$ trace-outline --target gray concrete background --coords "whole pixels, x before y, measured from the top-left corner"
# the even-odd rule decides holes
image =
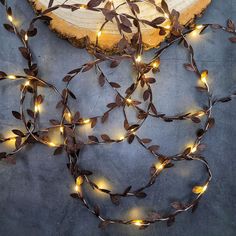
[[[143,231],[127,226],[112,226],[103,231],[97,228],[98,220],[90,214],[77,202],[72,200],[69,195],[72,190],[73,182],[65,166],[67,159],[63,156],[52,156],[53,150],[41,145],[30,146],[17,156],[17,163],[14,167],[0,163],[0,235],[4,236],[27,235],[41,236],[56,235],[97,235],[142,235],[197,236],[201,235],[218,236],[232,236],[236,234],[236,190],[235,185],[236,171],[236,163],[235,159],[236,151],[235,139],[236,131],[236,101],[222,105],[218,105],[214,110],[216,125],[214,129],[210,130],[204,141],[209,147],[204,153],[213,171],[213,180],[198,209],[195,214],[187,213],[178,217],[173,227],[167,228],[165,224],[156,224]],[[113,206],[107,198],[100,194],[86,191],[85,195],[89,194],[91,203],[96,198],[101,207],[104,214],[109,217],[140,217],[153,208],[160,211],[168,209],[167,204],[175,200],[182,200],[187,199],[193,185],[204,180],[205,175],[201,165],[191,162],[178,164],[172,169],[163,173],[156,185],[146,192],[150,194],[145,200],[129,199],[123,199],[120,208]],[[136,187],[145,182],[148,176],[148,168],[153,162],[153,158],[135,142],[131,145],[124,143],[88,148],[83,151],[81,162],[84,169],[88,167],[96,173],[95,179],[99,182],[104,178],[114,190],[121,190],[131,184]],[[167,53],[162,56],[161,72],[157,75],[158,82],[153,87],[155,102],[159,110],[168,114],[192,110],[204,104],[204,97],[193,89],[196,81],[192,74],[184,70],[182,64],[187,62],[187,55],[183,48],[174,46]],[[209,70],[209,82],[216,96],[224,96],[236,89],[236,46],[228,42],[229,35],[220,32],[216,34],[208,30],[202,37],[196,36],[189,37],[196,52],[196,58],[200,68]],[[67,42],[58,38],[42,23],[38,23],[39,35],[30,43],[40,68],[40,75],[45,79],[53,83],[62,89],[64,84],[60,81],[66,72],[86,62],[90,57],[85,50],[75,49]],[[139,132],[140,137],[150,137],[154,140],[154,144],[159,144],[163,153],[172,154],[182,150],[193,138],[198,125],[194,125],[190,122],[174,122],[169,124],[150,118]],[[79,110],[84,117],[104,113],[107,102],[113,102],[114,94],[108,86],[101,89],[98,85],[95,72],[91,71],[73,82],[72,90],[77,95],[79,102],[72,104],[75,110]],[[19,82],[9,83],[3,80],[0,85],[0,133],[5,134],[15,127],[21,128],[21,124],[12,118],[11,111],[18,110]],[[15,72],[21,73],[25,63],[19,54],[17,49],[20,45],[19,41],[0,26],[0,69],[10,73]],[[226,19],[230,18],[236,21],[236,1],[214,0],[199,22],[209,22],[225,24]],[[105,132],[114,138],[122,134],[122,113],[118,110],[112,114],[107,124],[103,126],[98,125],[94,131],[85,126],[80,129],[80,137],[93,133],[98,134]],[[114,70],[109,69],[108,65],[103,65],[104,72],[111,81],[116,81],[126,88],[131,82],[132,71],[129,64],[124,63]],[[55,105],[57,101],[52,91],[42,90],[46,97],[41,116],[42,126],[48,125],[48,117],[56,118]],[[33,12],[27,1],[17,0],[10,1],[17,16],[19,25],[26,25],[29,19],[33,16]],[[0,22],[4,24],[5,20],[4,10],[0,7]]]

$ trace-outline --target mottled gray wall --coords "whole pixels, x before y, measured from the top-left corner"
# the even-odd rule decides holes
[[[208,143],[208,150],[204,153],[212,168],[214,178],[198,209],[195,214],[187,213],[178,217],[176,224],[168,229],[165,224],[156,224],[144,231],[128,226],[112,226],[103,231],[97,228],[98,220],[76,201],[71,200],[69,194],[72,190],[73,181],[65,167],[66,159],[63,155],[59,156],[52,156],[53,150],[41,145],[30,146],[17,156],[17,163],[14,167],[0,163],[0,235],[4,236],[27,235],[71,235],[114,235],[142,235],[197,236],[201,235],[218,236],[232,236],[236,234],[236,190],[235,185],[236,171],[236,147],[235,143],[236,129],[236,101],[223,105],[218,105],[213,112],[217,122],[215,128],[210,130],[203,143]],[[82,166],[87,167],[97,173],[95,179],[105,178],[113,190],[121,190],[131,183],[134,187],[146,182],[148,175],[148,168],[153,162],[152,156],[143,150],[135,141],[131,146],[125,143],[104,146],[85,148],[81,160]],[[177,199],[186,199],[191,191],[191,186],[205,179],[204,172],[201,165],[191,162],[178,164],[172,169],[164,172],[155,186],[148,190],[149,195],[145,200],[129,199],[123,199],[120,208],[113,206],[107,198],[100,194],[91,193],[91,203],[96,196],[102,207],[102,212],[109,217],[122,216],[128,218],[132,216],[139,217],[150,209],[165,210],[167,203]],[[183,48],[174,46],[162,56],[161,72],[157,76],[158,82],[153,86],[155,103],[159,111],[169,114],[180,112],[185,112],[198,107],[204,103],[204,99],[194,88],[196,81],[192,74],[184,70],[182,64],[187,62],[187,54]],[[224,96],[236,88],[236,47],[228,42],[226,34],[208,31],[200,38],[191,36],[191,42],[196,51],[196,57],[200,68],[209,70],[209,82],[216,96]],[[39,23],[39,33],[36,39],[32,41],[31,45],[40,68],[40,75],[45,79],[55,84],[61,89],[63,88],[62,77],[70,70],[85,63],[90,57],[85,50],[75,49],[68,43],[58,38],[43,24]],[[161,121],[149,118],[138,134],[142,137],[150,137],[161,146],[161,151],[168,154],[178,152],[194,138],[194,133],[198,126],[188,122],[174,122],[169,124]],[[106,104],[113,101],[114,94],[108,86],[100,89],[94,71],[85,74],[73,82],[72,90],[77,95],[79,102],[73,104],[74,110],[79,110],[83,116],[99,115],[105,111]],[[19,82],[9,83],[3,80],[0,84],[0,129],[3,134],[16,127],[20,128],[20,123],[12,118],[11,110],[18,110]],[[10,73],[12,71],[21,73],[25,62],[18,53],[19,41],[0,26],[0,69]],[[214,0],[200,22],[213,22],[225,24],[225,20],[229,17],[236,21],[236,0]],[[103,126],[99,126],[93,131],[86,126],[82,128],[80,133],[81,137],[92,133],[99,134],[106,132],[112,136],[121,135],[123,131],[121,110],[113,112],[108,123]],[[132,72],[129,64],[123,63],[113,71],[103,64],[103,71],[111,81],[116,81],[125,87],[131,83]],[[25,0],[11,0],[10,2],[16,13],[20,24],[26,25],[28,21],[33,15],[33,11]],[[46,97],[41,115],[42,125],[47,125],[49,117],[56,116],[55,108],[56,99],[52,91],[42,90]],[[4,10],[0,7],[0,23],[5,22]]]

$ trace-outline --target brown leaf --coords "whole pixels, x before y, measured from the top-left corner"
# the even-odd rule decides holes
[[[151,152],[155,152],[155,151],[159,150],[160,146],[156,145],[151,145],[153,146],[149,146],[148,148]]]
[[[113,68],[117,67],[120,63],[121,62],[117,60],[113,60],[110,65],[111,68]]]
[[[102,2],[104,0],[90,0],[87,5],[87,6],[92,8],[95,7],[99,6]]]
[[[17,119],[21,120],[22,118],[20,113],[16,111],[12,111],[13,116]]]
[[[0,78],[8,77],[7,76],[7,74],[5,72],[1,71],[0,72]]]
[[[12,33],[14,33],[14,29],[11,25],[7,24],[3,24],[4,28],[8,31]]]
[[[211,117],[212,118],[209,118],[208,122],[209,128],[212,128],[215,124],[215,119]]]
[[[23,47],[19,47],[19,49],[23,57],[27,60],[31,59],[30,58],[30,55],[27,48]]]
[[[48,8],[52,7],[54,0],[50,0],[48,4]]]
[[[102,134],[101,137],[104,141],[108,142],[111,141],[110,137],[106,134]]]
[[[150,94],[149,90],[145,90],[143,94],[143,97],[144,101],[148,100],[148,99],[150,95]]]
[[[67,75],[63,78],[63,82],[70,82],[73,77],[69,75]]]
[[[132,33],[132,29],[129,27],[123,24],[120,24],[121,29],[125,32],[128,33]]]
[[[200,123],[201,121],[201,119],[197,117],[193,116],[191,116],[191,120],[195,123]]]
[[[150,104],[152,112],[156,115],[158,114],[156,109],[153,103]]]
[[[79,121],[80,117],[80,113],[81,112],[77,111],[74,116],[73,119],[74,124],[75,123]]]
[[[141,142],[145,144],[149,143],[153,140],[146,138],[145,139],[141,139]]]
[[[21,145],[22,141],[22,138],[18,136],[19,137],[16,137],[15,145],[16,149],[19,149]]]
[[[101,73],[98,79],[99,83],[100,86],[103,87],[105,83],[105,77],[103,73]]]
[[[93,135],[89,136],[88,135],[89,140],[90,140],[97,143],[99,142],[98,138],[95,136],[91,136]]]
[[[151,23],[155,25],[159,25],[163,23],[163,21],[164,23],[166,19],[163,17],[158,17],[154,19],[154,21],[153,19]]]
[[[183,156],[185,156],[191,153],[191,147],[189,147],[185,149],[183,153]]]
[[[165,0],[162,0],[161,2],[161,6],[165,13],[170,14],[168,7],[168,6]]]
[[[144,198],[148,195],[144,192],[138,192],[134,194],[136,195],[135,196],[138,198]]]
[[[43,96],[42,95],[38,95],[36,99],[36,103],[38,104],[42,104],[44,100]]]
[[[27,108],[27,112],[30,117],[34,118],[34,112],[32,110],[28,109]]]
[[[103,123],[107,120],[109,116],[109,112],[105,112],[101,119],[102,123]]]
[[[198,129],[196,133],[197,137],[199,137],[204,136],[202,135],[206,132],[202,129]]]
[[[130,145],[133,141],[135,136],[136,135],[133,134],[129,135],[129,136],[127,140]]]
[[[15,129],[13,129],[12,132],[17,135],[21,137],[24,137],[24,133],[22,131]]]
[[[120,88],[121,87],[118,83],[112,82],[110,82],[110,85],[114,88]]]
[[[97,205],[95,205],[94,208],[94,212],[96,216],[99,216],[100,212],[99,206]]]
[[[195,69],[192,64],[184,64],[185,69],[189,71],[195,72]]]
[[[91,121],[91,128],[94,128],[96,126],[97,122],[97,118],[92,118]]]
[[[63,151],[63,146],[59,146],[61,147],[57,147],[54,152],[53,155],[58,155],[62,153]]]
[[[132,27],[132,24],[130,20],[125,16],[124,15],[120,15],[120,19],[123,25],[124,25],[128,27]]]

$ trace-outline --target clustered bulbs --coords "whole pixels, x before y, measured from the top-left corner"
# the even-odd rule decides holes
[[[66,3],[53,8],[53,1],[50,1],[50,6],[37,17],[31,20],[28,30],[19,30],[14,23],[11,9],[4,0],[0,2],[4,5],[9,23],[3,26],[10,32],[15,34],[21,41],[23,46],[19,48],[22,55],[28,62],[28,67],[25,71],[27,75],[18,75],[10,74],[0,71],[0,80],[8,79],[13,80],[20,79],[24,81],[21,88],[20,111],[12,111],[13,116],[24,124],[26,131],[12,130],[16,137],[1,138],[1,143],[9,141],[15,142],[15,150],[8,153],[4,152],[0,153],[0,158],[8,161],[28,143],[38,142],[54,148],[54,156],[65,152],[68,159],[67,166],[74,180],[74,192],[70,195],[83,205],[95,216],[100,220],[99,227],[104,228],[110,224],[118,224],[133,225],[143,230],[153,223],[166,221],[168,226],[173,224],[176,216],[189,210],[195,211],[201,197],[206,191],[212,178],[212,174],[208,163],[200,154],[203,147],[202,140],[209,129],[213,127],[215,121],[212,115],[212,109],[217,104],[231,101],[236,92],[224,98],[213,99],[208,83],[208,70],[200,71],[194,58],[193,49],[185,37],[195,30],[201,33],[208,28],[219,29],[236,36],[235,27],[232,21],[228,20],[227,27],[213,24],[191,25],[186,28],[176,28],[178,24],[175,11],[170,12],[165,1],[161,1],[161,7],[151,1],[162,14],[166,21],[164,25],[155,25],[162,33],[176,31],[168,37],[168,44],[155,49],[155,54],[150,62],[144,62],[142,58],[143,50],[142,35],[139,24],[146,24],[138,19],[137,5],[128,1],[124,2],[130,7],[133,13],[125,16],[127,21],[135,21],[133,28],[137,29],[136,36],[130,41],[135,41],[134,45],[127,40],[125,32],[121,30],[122,42],[120,46],[124,47],[118,55],[108,55],[99,48],[99,39],[106,24],[105,22],[97,33],[97,45],[86,45],[95,59],[67,73],[63,80],[67,84],[61,93],[54,85],[38,77],[38,67],[32,56],[30,45],[30,40],[37,32],[35,25],[36,21],[41,19],[50,22],[51,18],[46,15],[60,7],[71,10],[84,10],[97,11],[101,1],[91,0],[88,5],[80,4],[71,5]],[[143,219],[134,219],[126,220],[103,216],[97,204],[89,204],[83,194],[82,188],[86,184],[93,189],[109,196],[112,203],[118,206],[123,198],[129,197],[144,198],[148,195],[144,191],[154,185],[159,175],[168,168],[172,168],[177,161],[197,161],[205,165],[207,176],[205,183],[192,187],[193,199],[183,203],[174,201],[171,205],[173,212],[161,214],[155,210],[150,215]],[[150,178],[145,185],[134,190],[130,185],[123,192],[115,193],[97,184],[89,177],[94,174],[89,170],[82,169],[78,162],[80,151],[86,146],[102,144],[107,145],[126,141],[131,145],[134,139],[148,152],[152,154],[155,160],[150,169]],[[186,48],[190,58],[190,63],[183,65],[187,70],[192,72],[202,84],[198,89],[207,95],[207,105],[200,110],[179,115],[168,116],[158,111],[153,102],[153,94],[151,85],[157,81],[154,77],[150,77],[150,73],[158,73],[160,65],[160,57],[169,47],[177,42]],[[137,133],[149,116],[168,122],[188,120],[195,123],[202,124],[201,118],[205,117],[205,123],[196,131],[196,138],[193,144],[187,147],[180,153],[169,156],[160,153],[160,146],[149,144],[153,141],[148,138],[141,138]],[[116,100],[106,105],[108,109],[103,115],[86,118],[82,117],[79,111],[75,112],[71,110],[68,104],[68,99],[77,99],[69,87],[70,81],[76,78],[80,73],[84,73],[95,67],[100,73],[98,80],[101,87],[106,83],[116,92]],[[124,127],[127,132],[116,139],[102,133],[99,137],[90,134],[87,140],[78,140],[75,131],[76,126],[89,125],[94,128],[98,122],[104,123],[109,119],[109,115],[115,108],[122,108],[124,116]],[[102,72],[99,64],[105,61],[110,62],[112,68],[118,67],[120,60],[132,60],[137,79],[127,90],[125,97],[117,90],[121,87],[118,83],[109,81]],[[42,130],[37,129],[40,112],[47,112],[42,109],[44,99],[42,95],[38,95],[39,83],[53,90],[60,98],[56,107],[61,111],[61,120],[50,119],[51,126]],[[148,103],[146,110],[139,108],[141,102],[131,98],[138,87],[144,88],[143,101]],[[130,107],[137,112],[137,122],[131,125],[124,108]],[[58,144],[49,138],[48,131],[57,129],[64,143]],[[27,93],[31,94],[35,106],[25,111],[24,106]],[[107,1],[109,9],[101,11],[103,15],[108,10],[113,10],[119,22],[119,15],[114,8],[112,1]],[[231,42],[236,41],[230,37]]]

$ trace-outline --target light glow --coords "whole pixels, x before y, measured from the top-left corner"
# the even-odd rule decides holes
[[[8,15],[8,19],[12,24],[13,20],[13,17],[10,15]]]
[[[203,27],[203,25],[197,25],[195,28],[198,30],[202,29]]]
[[[208,73],[206,70],[202,72],[201,75],[201,81],[206,84],[207,83],[207,79]]]
[[[28,36],[26,32],[24,39],[26,40],[24,41],[28,41]]]
[[[160,64],[161,63],[155,62],[152,64],[153,69],[154,68],[158,68]]]
[[[100,37],[102,33],[103,32],[99,31],[97,33],[97,37]]]
[[[141,63],[142,57],[141,59],[141,55],[138,55],[135,60],[135,61],[139,63],[140,61]]]
[[[90,119],[84,119],[83,122],[83,124],[87,124],[90,123]]]
[[[160,163],[157,163],[155,166],[156,169],[160,171],[164,169],[164,165]]]
[[[34,110],[36,113],[40,112],[40,105],[39,104],[35,104]]]
[[[9,79],[13,79],[11,80],[16,79],[16,76],[14,75],[8,75],[7,78]]]
[[[130,98],[126,99],[126,101],[129,105],[130,104],[132,103],[132,99],[128,99]]]
[[[48,145],[52,147],[56,147],[56,144],[52,143],[54,142],[49,142]]]
[[[133,220],[132,223],[137,226],[141,226],[144,225],[143,221],[141,220]]]

